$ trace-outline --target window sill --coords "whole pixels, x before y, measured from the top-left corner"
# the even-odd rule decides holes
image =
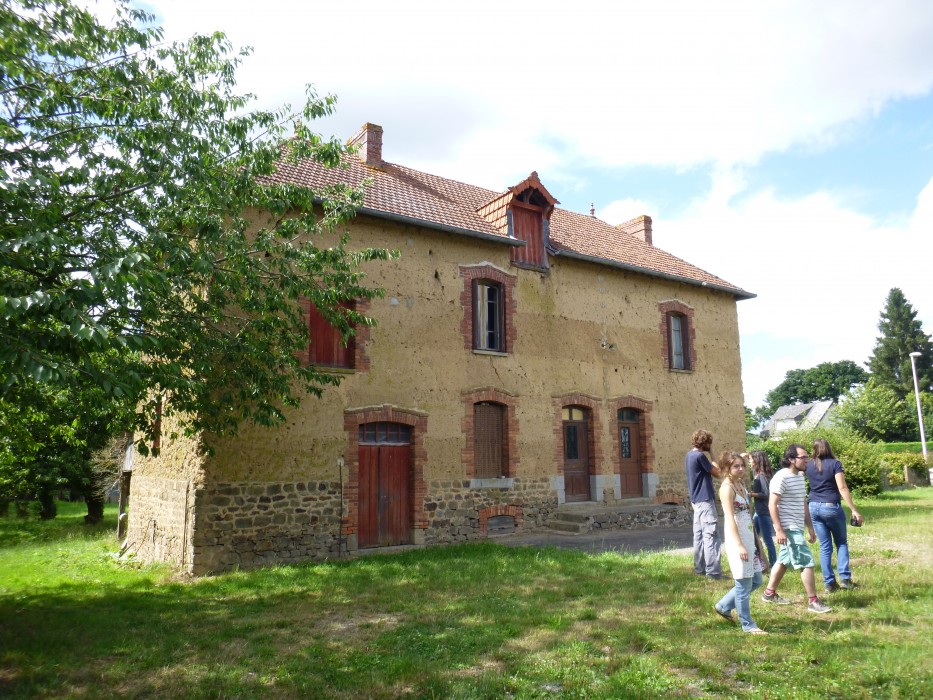
[[[511,489],[514,484],[514,479],[509,477],[502,477],[498,478],[487,478],[477,479],[475,478],[470,480],[470,488],[479,490],[486,489]]]
[[[503,357],[508,357],[510,353],[500,351],[477,349],[472,349],[473,354]]]
[[[673,373],[684,374],[690,374],[694,373],[694,369],[683,369],[669,368],[669,371]]]
[[[531,263],[516,261],[511,261],[510,265],[514,267],[544,274],[548,274],[550,270],[550,265],[538,265]]]
[[[314,365],[315,369],[323,373],[334,374],[355,374],[357,370],[353,368],[337,367],[322,365]]]

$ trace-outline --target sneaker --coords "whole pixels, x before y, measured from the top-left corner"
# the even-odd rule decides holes
[[[723,618],[733,624],[735,621],[731,613],[727,613],[721,610],[714,604],[713,608],[716,613]]]
[[[817,599],[809,602],[807,608],[809,612],[821,614],[830,612],[832,608],[823,604],[822,602]]]
[[[722,580],[725,578],[722,574],[707,574],[706,577],[707,580],[715,581]]]
[[[842,579],[839,584],[840,588],[847,590],[851,590],[859,587],[860,586],[850,579]]]
[[[764,602],[772,603],[780,605],[789,605],[791,602],[781,596],[776,592],[770,595],[764,592],[761,597]]]
[[[768,635],[769,633],[759,628],[753,628],[745,631],[747,632],[745,633],[756,635]]]
[[[825,592],[829,594],[834,593],[840,590],[840,586],[835,580],[829,584],[825,585]],[[842,587],[847,587],[846,585]]]

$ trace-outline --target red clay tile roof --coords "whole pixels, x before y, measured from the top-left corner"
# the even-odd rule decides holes
[[[514,190],[510,188],[504,194],[386,162],[373,166],[366,165],[353,155],[345,159],[346,168],[327,168],[315,162],[282,163],[273,181],[303,185],[313,189],[332,184],[346,184],[358,186],[368,177],[372,182],[366,186],[362,213],[410,219],[428,226],[437,226],[509,240],[504,212]],[[584,257],[595,262],[726,291],[741,299],[755,296],[730,283],[594,217],[555,208],[550,219],[550,248],[559,256]]]

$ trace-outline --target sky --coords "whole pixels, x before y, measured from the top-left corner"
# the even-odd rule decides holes
[[[238,73],[238,88],[256,95],[259,107],[302,106],[306,84],[338,98],[336,114],[313,125],[320,134],[348,139],[365,121],[383,125],[385,160],[491,189],[504,190],[535,170],[563,208],[595,215],[613,225],[645,213],[653,218],[654,244],[758,296],[738,303],[745,404],[754,409],[789,371],[842,360],[866,364],[875,344],[879,317],[890,288],[901,287],[927,333],[933,332],[933,287],[929,273],[933,248],[933,6],[929,0],[716,1],[626,0],[522,3],[367,0],[152,0],[140,5],[156,15],[170,40],[221,30],[234,45],[254,48]]]

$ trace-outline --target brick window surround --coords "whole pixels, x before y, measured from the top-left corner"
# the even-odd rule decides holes
[[[427,455],[424,442],[427,426],[427,414],[419,411],[388,405],[344,410],[344,427],[349,441],[344,456],[346,479],[343,485],[343,498],[346,508],[342,524],[342,532],[344,536],[357,534],[359,525],[359,425],[375,422],[390,422],[403,424],[411,427],[411,478],[412,528],[424,530],[428,527],[427,516],[424,509],[426,490],[424,471]]]
[[[664,368],[668,370],[690,372],[696,368],[695,336],[694,309],[677,300],[670,300],[657,304],[660,315],[660,323],[659,328],[662,342],[661,347],[661,356]],[[682,329],[683,343],[685,355],[685,369],[674,369],[671,365],[670,330],[670,317],[673,313],[680,316],[686,321]]]
[[[353,350],[352,367],[344,368],[340,367],[320,366],[321,371],[334,370],[338,372],[347,370],[366,371],[370,369],[370,360],[368,349],[371,338],[371,326],[354,326],[355,334],[351,341]],[[372,306],[369,299],[358,299],[353,302],[352,307],[355,312],[366,315]],[[298,301],[306,319],[311,317],[312,304],[310,299],[302,297]],[[311,349],[309,344],[308,352],[302,352],[300,358],[302,366],[307,366],[310,362]]]
[[[492,387],[484,387],[462,394],[463,413],[461,421],[462,430],[465,440],[465,444],[461,454],[462,464],[466,478],[471,479],[475,478],[474,431],[474,404],[482,402],[493,402],[505,406],[506,420],[506,439],[507,459],[502,477],[515,477],[520,460],[517,448],[518,434],[518,425],[516,417],[516,408],[517,400],[514,395]]]
[[[496,504],[479,510],[479,526],[480,532],[484,535],[488,535],[488,522],[490,518],[501,516],[509,516],[514,518],[516,530],[521,530],[523,519],[523,511],[520,506],[508,504]]]
[[[473,296],[474,280],[485,280],[501,285],[504,308],[503,353],[512,353],[516,336],[516,327],[514,322],[515,306],[515,300],[514,291],[516,283],[516,277],[489,263],[481,263],[476,265],[459,265],[459,273],[463,280],[463,287],[460,300],[463,313],[461,324],[461,331],[463,336],[465,349],[474,351],[474,301]]]
[[[591,476],[603,473],[602,467],[604,463],[600,448],[601,444],[601,418],[599,413],[600,399],[578,392],[572,392],[552,398],[554,413],[552,432],[554,439],[554,446],[553,455],[558,474],[563,474],[564,455],[563,432],[563,421],[562,412],[564,408],[575,406],[589,409],[588,438],[589,462]]]
[[[633,396],[626,396],[609,400],[609,409],[613,426],[611,465],[615,474],[621,474],[621,459],[618,414],[619,410],[628,408],[637,410],[639,414],[639,426],[641,437],[640,453],[639,458],[644,473],[650,473],[654,471],[655,456],[653,446],[653,424],[651,416],[652,403]]]

